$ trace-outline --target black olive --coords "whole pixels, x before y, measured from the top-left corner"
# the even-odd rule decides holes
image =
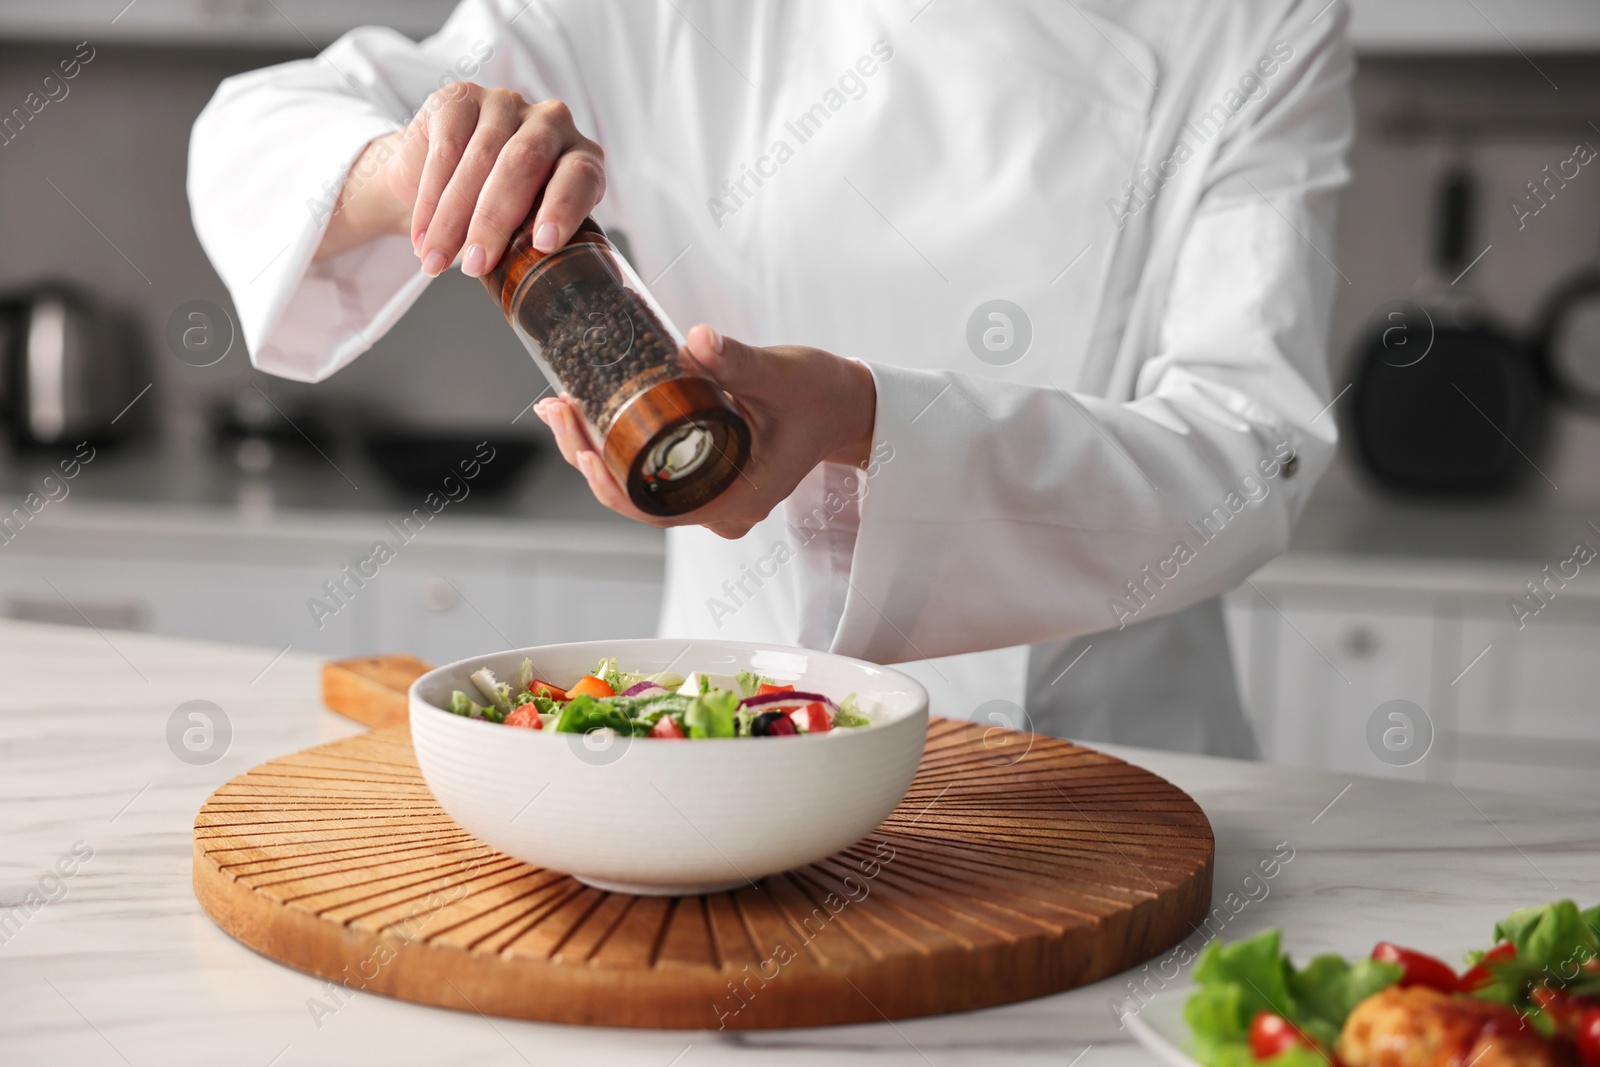
[[[797,734],[798,730],[793,721],[785,711],[773,711],[758,714],[751,724],[751,736],[784,736]]]

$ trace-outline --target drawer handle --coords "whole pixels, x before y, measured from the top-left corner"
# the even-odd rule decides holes
[[[15,597],[6,602],[5,617],[16,620],[106,629],[135,631],[143,629],[148,613],[144,605],[134,601],[101,601],[75,600],[70,604],[59,598],[41,598]]]
[[[424,584],[421,599],[425,609],[434,612],[446,612],[456,607],[460,601],[460,596],[454,585],[444,578],[436,576],[428,579]]]
[[[1355,659],[1367,659],[1375,654],[1380,644],[1378,637],[1369,627],[1358,625],[1347,628],[1339,638],[1339,645],[1348,656]]]

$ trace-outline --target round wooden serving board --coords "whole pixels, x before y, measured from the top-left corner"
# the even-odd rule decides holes
[[[496,853],[460,829],[436,804],[418,772],[406,726],[389,727],[268,762],[225,784],[202,807],[195,822],[194,885],[202,906],[225,931],[272,959],[352,988],[450,1008],[563,1023],[684,1029],[745,1029],[878,1021],[1002,1004],[1077,987],[1131,967],[1186,937],[1209,909],[1213,855],[1212,829],[1196,802],[1165,780],[1104,754],[1063,741],[934,718],[920,771],[900,808],[869,838],[825,861],[735,891],[698,897],[652,898],[606,893]],[[753,798],[752,803],[803,803],[805,798]],[[348,994],[327,992],[330,1012]]]

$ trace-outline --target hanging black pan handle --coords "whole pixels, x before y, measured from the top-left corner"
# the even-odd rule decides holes
[[[1437,204],[1438,222],[1436,234],[1435,259],[1443,271],[1453,278],[1465,265],[1469,256],[1473,215],[1476,201],[1476,187],[1471,173],[1461,166],[1452,166],[1442,178]]]

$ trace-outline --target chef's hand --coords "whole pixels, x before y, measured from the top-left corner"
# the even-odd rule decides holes
[[[575,404],[567,397],[542,399],[535,407],[536,414],[552,429],[563,457],[583,474],[596,498],[614,512],[654,526],[703,525],[723,538],[738,539],[782,502],[811,470],[824,460],[863,466],[868,461],[875,417],[876,395],[872,375],[864,365],[814,348],[795,346],[751,348],[700,324],[688,333],[685,368],[701,370],[735,399],[752,431],[752,451],[741,474],[720,496],[700,509],[675,517],[651,516],[633,505],[624,487],[614,478],[589,435]]]
[[[533,232],[534,248],[548,253],[565,245],[605,191],[604,154],[599,145],[580,134],[567,107],[557,100],[531,104],[518,93],[464,82],[447,85],[431,95],[404,130],[372,141],[350,170],[315,258],[326,258],[385,234],[409,235],[424,272],[435,277],[460,255],[463,272],[474,277],[493,269],[541,190],[546,191]]]

